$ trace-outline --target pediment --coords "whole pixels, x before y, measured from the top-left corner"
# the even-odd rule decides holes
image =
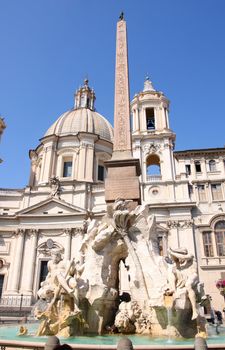
[[[17,212],[16,215],[19,216],[30,216],[32,215],[37,216],[44,215],[52,215],[54,216],[59,214],[62,215],[86,214],[86,210],[79,207],[66,202],[59,199],[54,198],[50,198],[50,199],[45,200],[29,207]]]

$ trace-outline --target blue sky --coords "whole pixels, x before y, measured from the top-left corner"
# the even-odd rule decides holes
[[[5,119],[7,126],[0,144],[0,156],[4,161],[0,166],[0,187],[15,188],[25,187],[28,183],[30,166],[28,151],[37,147],[40,139],[51,124],[65,111],[73,107],[73,93],[82,83],[84,78],[88,76],[90,84],[96,91],[96,110],[113,123],[115,40],[116,23],[122,9],[124,11],[128,29],[130,96],[142,90],[144,78],[148,73],[156,89],[164,92],[171,102],[170,111],[170,127],[177,133],[176,150],[218,147],[223,147],[225,143],[225,44],[225,0],[163,0],[159,1],[143,0],[136,1],[126,0],[42,0],[35,1],[26,0],[0,0],[0,113]]]

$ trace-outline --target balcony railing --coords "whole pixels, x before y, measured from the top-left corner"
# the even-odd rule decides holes
[[[160,175],[146,175],[146,181],[149,182],[158,182],[162,181],[162,176]]]

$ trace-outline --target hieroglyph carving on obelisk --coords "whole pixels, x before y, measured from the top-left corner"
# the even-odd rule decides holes
[[[117,23],[116,55],[115,83],[115,92],[114,115],[114,138],[113,159],[118,158],[131,158],[131,143],[130,120],[130,110],[129,87],[128,64],[127,35],[126,24],[124,19],[119,20]]]

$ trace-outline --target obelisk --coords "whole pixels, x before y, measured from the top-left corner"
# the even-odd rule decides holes
[[[130,125],[130,110],[129,87],[128,62],[127,37],[126,23],[122,13],[118,22],[117,23],[116,48],[115,86],[114,117],[114,141],[112,159],[104,163],[108,170],[107,176],[105,182],[105,198],[107,203],[113,202],[118,198],[134,200],[136,203],[140,203],[140,183],[139,185],[140,166],[139,159],[134,159],[132,155],[131,130]]]

